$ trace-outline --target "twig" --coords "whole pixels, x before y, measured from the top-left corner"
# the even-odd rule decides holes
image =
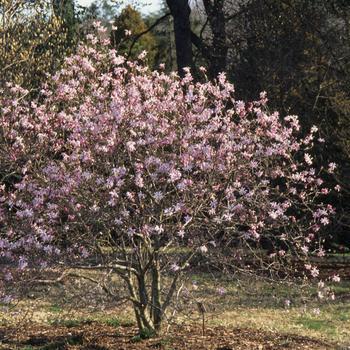
[[[154,22],[151,26],[144,31],[136,35],[133,39],[133,41],[129,49],[129,51],[127,57],[128,58],[130,57],[132,50],[137,41],[144,35],[146,34],[154,28],[162,21],[169,16],[170,16],[170,13],[167,13],[161,17]]]

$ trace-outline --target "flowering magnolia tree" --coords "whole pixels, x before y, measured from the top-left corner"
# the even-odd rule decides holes
[[[266,95],[262,93],[259,101],[248,103],[234,100],[234,89],[222,73],[215,82],[195,83],[189,71],[182,80],[174,73],[168,75],[159,71],[152,72],[141,62],[128,62],[108,47],[108,41],[89,35],[89,45],[79,47],[77,55],[67,58],[64,68],[48,80],[37,101],[27,101],[25,89],[9,85],[2,93],[0,107],[0,155],[1,163],[0,256],[2,260],[3,285],[27,271],[41,271],[58,263],[68,266],[83,266],[95,260],[98,267],[119,275],[125,282],[139,328],[159,331],[184,272],[193,261],[213,257],[220,258],[242,268],[273,272],[291,266],[292,261],[302,262],[308,276],[318,277],[318,269],[308,262],[312,254],[323,255],[318,233],[321,227],[328,224],[332,206],[322,204],[330,189],[324,188],[319,173],[321,169],[314,169],[311,152],[317,128],[304,138],[298,138],[299,124],[296,115],[281,119],[278,113],[268,113]],[[98,31],[103,34],[104,28],[97,26]],[[164,276],[172,281],[164,284]],[[328,170],[335,170],[332,163]],[[245,256],[249,264],[243,264]]]

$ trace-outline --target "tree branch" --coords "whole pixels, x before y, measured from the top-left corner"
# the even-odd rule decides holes
[[[196,252],[191,252],[182,262],[180,268],[176,273],[169,288],[168,292],[162,306],[161,305],[162,313],[163,315],[169,305],[176,290],[176,287],[178,279],[183,270],[187,267],[188,262],[192,259]]]
[[[129,58],[131,55],[132,50],[137,41],[144,35],[151,31],[154,28],[166,18],[171,15],[169,14],[171,13],[166,13],[166,14],[159,18],[148,28],[144,31],[138,34],[134,37],[128,52],[127,58]]]
[[[203,42],[199,36],[192,31],[191,32],[191,38],[192,44],[196,46],[197,49],[201,52],[204,57],[208,59],[210,58],[210,54],[208,48]]]

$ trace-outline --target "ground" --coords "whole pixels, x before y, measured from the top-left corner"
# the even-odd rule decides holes
[[[150,349],[179,350],[187,349],[220,350],[226,350],[255,349],[259,350],[276,349],[318,349],[341,349],[337,345],[302,336],[290,335],[285,335],[277,333],[248,329],[216,327],[206,327],[204,337],[201,328],[190,326],[176,327],[162,337],[154,337],[150,339],[142,339],[135,335],[137,330],[133,327],[107,325],[95,322],[88,322],[55,327],[32,325],[27,327],[25,331],[17,329],[12,330],[11,335],[7,332],[8,338],[4,343],[2,349],[19,349],[23,350],[36,349],[46,350],[61,349],[75,349],[94,350],[121,349],[133,350]]]
[[[350,285],[349,276],[350,268],[345,265],[341,267],[331,264],[326,267],[327,273],[340,273],[343,282],[332,286],[337,294],[336,300],[311,301],[305,295],[298,286],[281,283],[267,283],[259,279],[245,277],[234,279],[217,276],[214,284],[208,274],[191,272],[185,285],[190,295],[180,306],[175,318],[171,318],[172,326],[165,325],[161,337],[149,337],[149,333],[138,335],[130,305],[120,303],[109,297],[104,296],[97,286],[86,280],[82,281],[75,279],[67,281],[64,285],[40,286],[31,289],[19,299],[15,299],[10,305],[0,305],[0,349],[13,350],[70,350],[161,349],[165,350],[204,349],[220,350],[311,349],[350,350]],[[197,301],[202,302],[206,307],[203,336],[202,315],[198,312]],[[218,285],[226,290],[224,295],[217,294]],[[309,297],[316,293],[315,287],[311,287],[308,292]],[[285,300],[290,300],[290,305],[286,305]]]

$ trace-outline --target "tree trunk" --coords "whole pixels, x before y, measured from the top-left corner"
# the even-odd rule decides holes
[[[152,292],[151,290],[152,295],[151,316],[152,321],[153,319],[154,327],[158,333],[161,329],[161,325],[163,317],[161,302],[161,297],[160,292],[161,294],[160,275],[160,269],[159,258],[157,254],[156,253],[154,264],[152,268]]]
[[[217,77],[218,74],[226,71],[228,48],[226,41],[226,20],[223,6],[225,2],[222,0],[203,0],[204,5],[205,9],[213,36],[212,41],[209,66],[209,75],[212,79]]]
[[[176,52],[178,71],[179,74],[182,78],[185,74],[184,69],[186,67],[193,68],[192,44],[191,39],[190,14],[191,10],[187,0],[167,0],[167,4],[170,10],[172,16],[174,20],[174,28],[175,38]]]

